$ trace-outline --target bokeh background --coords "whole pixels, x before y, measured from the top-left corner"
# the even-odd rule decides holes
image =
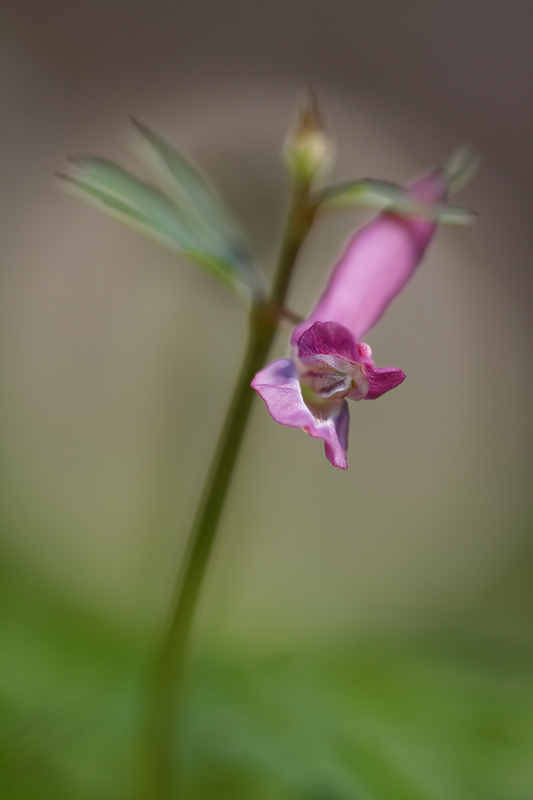
[[[1,272],[0,327],[0,787],[5,799],[130,798],[134,790],[137,741],[145,680],[184,542],[244,347],[245,315],[239,303],[206,275],[56,190],[52,177],[68,155],[94,152],[136,168],[128,147],[128,117],[135,114],[176,140],[210,173],[249,233],[259,263],[271,274],[288,197],[280,147],[300,92],[309,86],[319,89],[338,148],[335,178],[367,176],[403,181],[444,160],[457,144],[470,141],[483,155],[482,171],[459,199],[482,215],[475,229],[442,229],[416,280],[368,338],[379,364],[401,366],[409,379],[381,402],[353,405],[348,472],[330,467],[318,441],[275,425],[258,401],[224,516],[198,622],[182,731],[186,752],[186,797],[240,800],[530,800],[533,795],[533,701],[531,415],[533,106],[531,102],[533,6],[524,0],[372,0],[269,0],[173,0],[3,0],[0,9],[0,233]],[[365,217],[353,211],[321,223],[306,246],[291,294],[291,305],[305,314],[347,236]],[[276,343],[278,355],[286,353],[287,332]]]

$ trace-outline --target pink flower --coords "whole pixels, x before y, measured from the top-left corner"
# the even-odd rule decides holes
[[[421,217],[404,217],[392,212],[384,212],[355,234],[332,272],[326,289],[308,319],[298,325],[291,336],[293,358],[274,361],[257,373],[251,384],[264,400],[273,419],[281,424],[302,429],[314,438],[324,439],[327,459],[335,466],[345,469],[348,443],[349,413],[347,400],[375,399],[399,385],[406,377],[399,368],[375,368],[370,347],[361,340],[379,320],[386,309],[413,275],[435,233],[436,223]],[[443,170],[436,170],[409,186],[414,200],[427,204],[439,203],[446,199],[448,178]]]

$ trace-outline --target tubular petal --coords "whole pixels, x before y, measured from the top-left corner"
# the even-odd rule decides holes
[[[345,400],[323,400],[312,411],[304,401],[294,363],[286,358],[272,362],[255,375],[251,385],[260,395],[265,402],[268,410],[275,421],[284,425],[305,430],[311,437],[323,439],[327,458],[333,465],[343,469],[347,468],[346,456],[348,441],[349,411]]]
[[[436,224],[428,219],[402,217],[390,212],[385,212],[356,233],[332,273],[326,289],[310,317],[296,328],[291,340],[294,345],[315,322],[336,322],[346,327],[359,340],[376,324],[386,309],[412,276],[435,232]],[[442,202],[446,197],[446,181],[444,171],[436,170],[411,185],[410,189],[414,198],[425,203]]]

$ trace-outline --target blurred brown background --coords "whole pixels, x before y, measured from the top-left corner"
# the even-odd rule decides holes
[[[533,107],[529,97],[533,74],[533,4],[518,0],[424,0],[234,1],[82,0],[2,0],[0,40],[0,246],[2,275],[0,379],[3,546],[5,558],[36,572],[72,598],[138,626],[159,620],[241,353],[245,318],[237,303],[206,277],[54,189],[51,176],[69,154],[92,152],[135,164],[125,147],[128,117],[134,113],[174,138],[211,173],[250,232],[258,259],[271,270],[286,200],[286,183],[278,151],[300,89],[313,85],[320,90],[340,150],[336,176],[368,175],[402,181],[443,159],[458,143],[472,142],[483,156],[482,172],[459,200],[481,211],[480,225],[471,230],[444,229],[419,278],[370,338],[378,364],[400,366],[409,378],[399,391],[377,403],[353,405],[349,471],[342,475],[327,464],[318,443],[274,425],[259,402],[226,513],[205,620],[214,633],[264,639],[349,632],[375,626],[412,626],[473,614],[511,624],[529,620],[531,597],[531,350]],[[294,286],[293,305],[305,313],[322,283],[324,272],[359,217],[346,215],[315,232]]]

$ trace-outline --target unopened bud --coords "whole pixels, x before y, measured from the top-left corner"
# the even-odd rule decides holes
[[[322,116],[315,93],[310,93],[302,103],[295,123],[289,134],[285,146],[285,156],[290,169],[297,178],[309,181],[315,178],[318,174],[326,171],[330,166],[333,160],[334,148],[333,141],[324,127]]]

